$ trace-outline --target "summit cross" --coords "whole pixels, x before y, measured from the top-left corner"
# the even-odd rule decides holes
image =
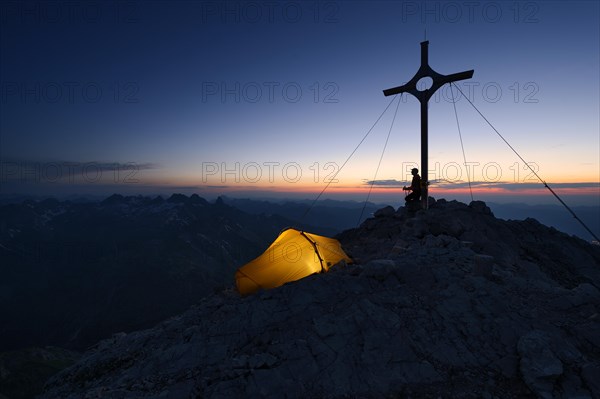
[[[429,41],[420,42],[421,46],[421,66],[411,80],[404,85],[384,90],[383,91],[384,95],[388,96],[406,92],[410,93],[420,101],[421,109],[421,191],[421,201],[423,210],[428,208],[428,102],[431,97],[439,88],[445,84],[461,80],[469,79],[473,76],[474,70],[465,71],[448,75],[443,75],[438,73],[431,68],[428,63],[428,47]],[[433,82],[430,88],[422,90],[417,89],[417,84],[421,79],[427,77],[431,78]]]

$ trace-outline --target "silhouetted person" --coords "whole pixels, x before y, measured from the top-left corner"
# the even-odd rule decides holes
[[[419,201],[421,196],[421,179],[418,173],[418,169],[414,167],[411,171],[413,178],[410,187],[403,186],[403,190],[413,191],[405,197],[406,203],[412,202]]]

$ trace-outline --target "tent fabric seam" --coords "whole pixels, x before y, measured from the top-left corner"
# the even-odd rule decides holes
[[[321,272],[323,272],[324,271],[323,260],[320,253],[318,248],[315,242],[308,237],[304,231],[300,231],[300,234],[308,240],[312,245],[318,257],[321,267]]]

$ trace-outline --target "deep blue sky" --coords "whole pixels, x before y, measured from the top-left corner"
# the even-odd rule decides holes
[[[443,74],[475,69],[472,81],[458,85],[526,159],[536,163],[543,178],[556,184],[577,203],[598,203],[600,172],[599,105],[599,6],[597,1],[470,2],[420,1],[160,2],[49,2],[1,3],[0,104],[2,194],[25,192],[52,194],[107,193],[201,192],[208,196],[219,193],[303,192],[322,188],[325,176],[341,165],[389,102],[381,90],[402,84],[413,76],[419,65],[420,41],[430,40],[430,66]],[[514,193],[535,194],[523,164],[495,135],[463,98],[456,103],[468,162],[477,162],[472,179],[489,188],[480,195],[513,199]],[[449,91],[443,88],[430,104],[430,165],[439,165],[435,176],[454,181],[454,188],[464,187],[466,169],[457,178],[452,165],[464,163]],[[419,162],[419,109],[416,99],[404,97],[377,178],[402,185],[408,178],[402,167]],[[337,178],[328,193],[352,193],[373,177],[395,107],[395,103]]]

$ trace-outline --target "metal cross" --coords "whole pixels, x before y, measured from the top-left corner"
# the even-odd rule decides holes
[[[474,70],[465,71],[448,75],[443,75],[436,72],[428,65],[428,40],[421,43],[421,66],[411,80],[407,83],[401,86],[385,90],[383,90],[384,95],[388,96],[406,92],[410,93],[420,101],[421,107],[421,192],[422,209],[428,209],[428,102],[432,95],[442,86],[447,83],[472,78]],[[432,85],[429,89],[421,90],[417,89],[417,82],[424,77],[430,77],[433,81]]]

